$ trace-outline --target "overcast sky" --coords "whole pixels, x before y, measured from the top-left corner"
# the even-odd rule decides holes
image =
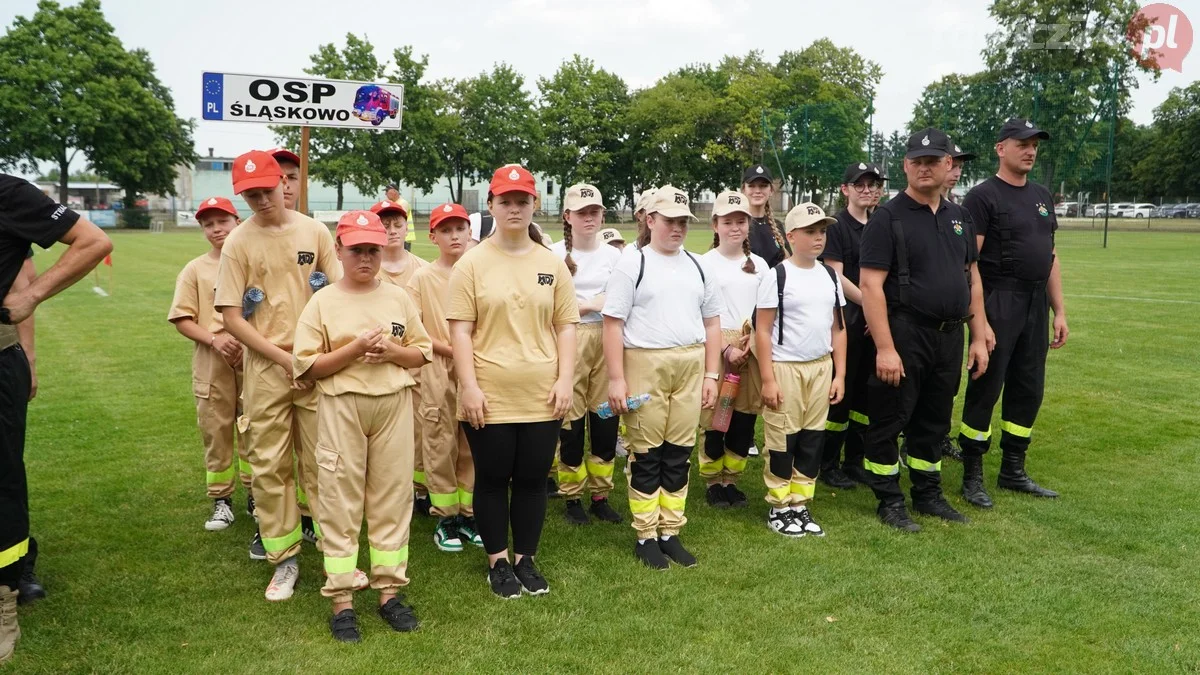
[[[887,132],[904,127],[924,86],[945,74],[976,72],[982,68],[981,47],[996,25],[987,13],[987,0],[869,0],[829,2],[758,0],[608,0],[578,3],[561,0],[460,0],[456,2],[360,2],[321,0],[288,0],[280,3],[237,0],[160,1],[104,0],[104,12],[126,47],[148,49],[162,81],[173,91],[179,116],[201,118],[201,71],[300,76],[319,43],[342,43],[347,32],[367,36],[381,59],[388,58],[395,47],[410,43],[417,54],[429,54],[430,77],[469,77],[503,60],[525,75],[531,89],[539,76],[550,76],[563,60],[577,52],[623,78],[631,88],[645,87],[672,70],[691,62],[717,62],[723,56],[760,48],[771,61],[784,51],[799,49],[824,36],[881,64],[884,75],[877,94],[875,126]],[[197,153],[232,156],[251,148],[273,145],[271,132],[257,124],[199,121],[195,136]],[[1194,48],[1183,64],[1183,74],[1165,70],[1157,84],[1146,78],[1134,96],[1133,120],[1146,124],[1171,88],[1196,81],[1200,60]],[[0,25],[9,26],[16,15],[32,15],[37,0],[0,1]],[[1200,0],[1175,2],[1200,28]]]

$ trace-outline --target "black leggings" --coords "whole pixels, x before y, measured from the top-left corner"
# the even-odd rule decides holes
[[[561,421],[552,420],[539,422],[488,424],[478,431],[465,422],[461,423],[470,446],[475,468],[474,511],[479,533],[487,553],[493,555],[507,549],[510,518],[514,553],[527,556],[536,555],[543,526],[547,504],[547,475],[553,463]],[[509,494],[511,484],[511,503]]]

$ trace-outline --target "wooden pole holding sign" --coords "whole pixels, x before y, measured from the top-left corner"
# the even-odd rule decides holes
[[[308,215],[308,171],[310,130],[309,126],[301,126],[300,163],[300,190],[298,198],[297,209],[302,214]]]

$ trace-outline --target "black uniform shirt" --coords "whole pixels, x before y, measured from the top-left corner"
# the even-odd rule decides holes
[[[1058,224],[1053,210],[1054,204],[1050,192],[1042,185],[1032,182],[1018,188],[994,176],[971,189],[962,203],[969,212],[977,233],[985,237],[983,246],[979,253],[979,271],[984,280],[997,277],[1009,277],[1030,281],[1044,281],[1048,279],[1053,259],[1054,237]],[[1003,242],[1003,221],[1006,217],[1010,234],[1006,251]],[[1007,266],[1001,261],[1005,254],[1012,259]]]
[[[773,268],[792,254],[785,238],[784,248],[780,248],[771,229],[779,230],[778,223],[768,222],[767,217],[757,218],[752,217],[750,222],[749,237],[752,253],[761,257]]]
[[[902,192],[894,198],[878,207],[863,230],[860,257],[860,267],[890,271],[883,286],[889,307],[899,303],[896,254],[891,222],[893,218],[899,219],[905,239],[911,284],[910,299],[912,310],[933,319],[944,320],[962,319],[970,312],[970,293],[966,268],[977,259],[975,235],[968,213],[961,207],[941,199],[936,216],[927,205],[920,204]]]
[[[30,244],[35,243],[44,248],[48,248],[61,238],[79,219],[79,214],[55,202],[26,180],[6,174],[0,174],[0,302],[7,295],[31,249]]]
[[[834,216],[837,222],[830,225],[827,230],[826,247],[823,254],[823,259],[841,262],[843,266],[843,276],[855,284],[859,284],[861,236],[866,223],[859,222],[846,208]]]

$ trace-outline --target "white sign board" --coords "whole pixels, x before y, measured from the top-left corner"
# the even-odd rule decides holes
[[[249,122],[262,124],[367,129],[397,129],[401,127],[403,104],[403,84],[394,84],[204,72],[202,80],[203,120]]]

